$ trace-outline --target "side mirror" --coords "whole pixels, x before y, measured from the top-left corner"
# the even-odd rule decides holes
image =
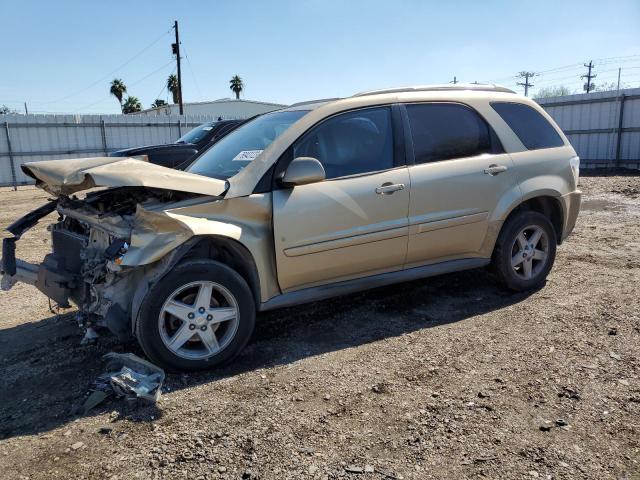
[[[281,181],[282,185],[287,186],[295,186],[308,184],[318,182],[324,180],[326,176],[324,168],[318,160],[312,157],[297,157],[289,164]]]

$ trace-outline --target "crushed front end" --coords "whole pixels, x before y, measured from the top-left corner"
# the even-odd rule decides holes
[[[149,215],[144,208],[175,202],[191,196],[185,193],[139,187],[121,187],[90,193],[83,199],[61,196],[20,219],[6,229],[14,236],[3,239],[3,245],[1,269],[3,290],[8,290],[17,282],[32,283],[58,307],[69,308],[73,302],[78,308],[78,322],[86,329],[88,338],[95,336],[96,328],[105,327],[122,339],[131,334],[130,321],[133,296],[139,284],[149,278],[154,269],[161,270],[162,261],[142,266],[123,265],[123,259],[131,245],[131,238],[135,229],[144,229],[144,214]],[[52,251],[45,256],[43,262],[38,265],[27,263],[16,258],[16,245],[22,235],[40,220],[53,212],[58,212],[58,220],[48,226],[51,236]]]

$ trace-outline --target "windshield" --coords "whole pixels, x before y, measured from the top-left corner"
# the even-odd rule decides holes
[[[225,180],[235,175],[258,156],[265,149],[297,120],[308,112],[299,110],[297,111],[283,111],[264,114],[240,127],[223,138],[207,150],[188,167],[185,171]]]
[[[185,143],[196,144],[206,136],[215,126],[215,122],[211,122],[209,123],[203,124],[191,130],[177,140],[176,143]]]

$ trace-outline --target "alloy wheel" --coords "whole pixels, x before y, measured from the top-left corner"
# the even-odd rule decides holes
[[[181,286],[168,296],[160,311],[158,322],[161,338],[165,345],[171,352],[180,357],[191,360],[202,360],[212,357],[220,352],[232,341],[238,328],[239,320],[239,308],[236,300],[229,290],[220,284],[210,281],[198,281]]]
[[[522,229],[515,239],[511,251],[511,265],[516,275],[522,279],[529,280],[535,277],[544,269],[548,259],[549,253],[549,239],[544,229],[537,225],[531,225]]]

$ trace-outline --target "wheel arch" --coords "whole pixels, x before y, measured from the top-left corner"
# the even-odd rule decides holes
[[[239,241],[232,238],[219,235],[206,235],[204,236],[195,237],[192,245],[185,251],[180,260],[191,258],[205,258],[215,260],[228,266],[240,274],[250,287],[255,303],[256,309],[260,304],[260,279],[258,271],[253,255],[246,246]]]
[[[140,309],[151,287],[158,282],[174,267],[180,262],[186,259],[203,258],[217,261],[228,266],[238,273],[247,283],[252,293],[256,309],[261,305],[260,291],[260,278],[254,258],[248,248],[239,241],[232,238],[219,235],[199,235],[191,238],[160,260],[161,264],[153,269],[138,285],[132,297],[131,314],[131,324],[132,332],[136,332],[136,326]]]
[[[522,197],[518,203],[512,206],[509,210],[505,212],[501,230],[507,222],[509,218],[518,212],[525,210],[536,211],[546,216],[551,222],[554,228],[556,239],[558,245],[562,243],[564,220],[564,213],[563,206],[558,193],[552,190],[545,190],[543,191],[531,192],[527,195]]]

